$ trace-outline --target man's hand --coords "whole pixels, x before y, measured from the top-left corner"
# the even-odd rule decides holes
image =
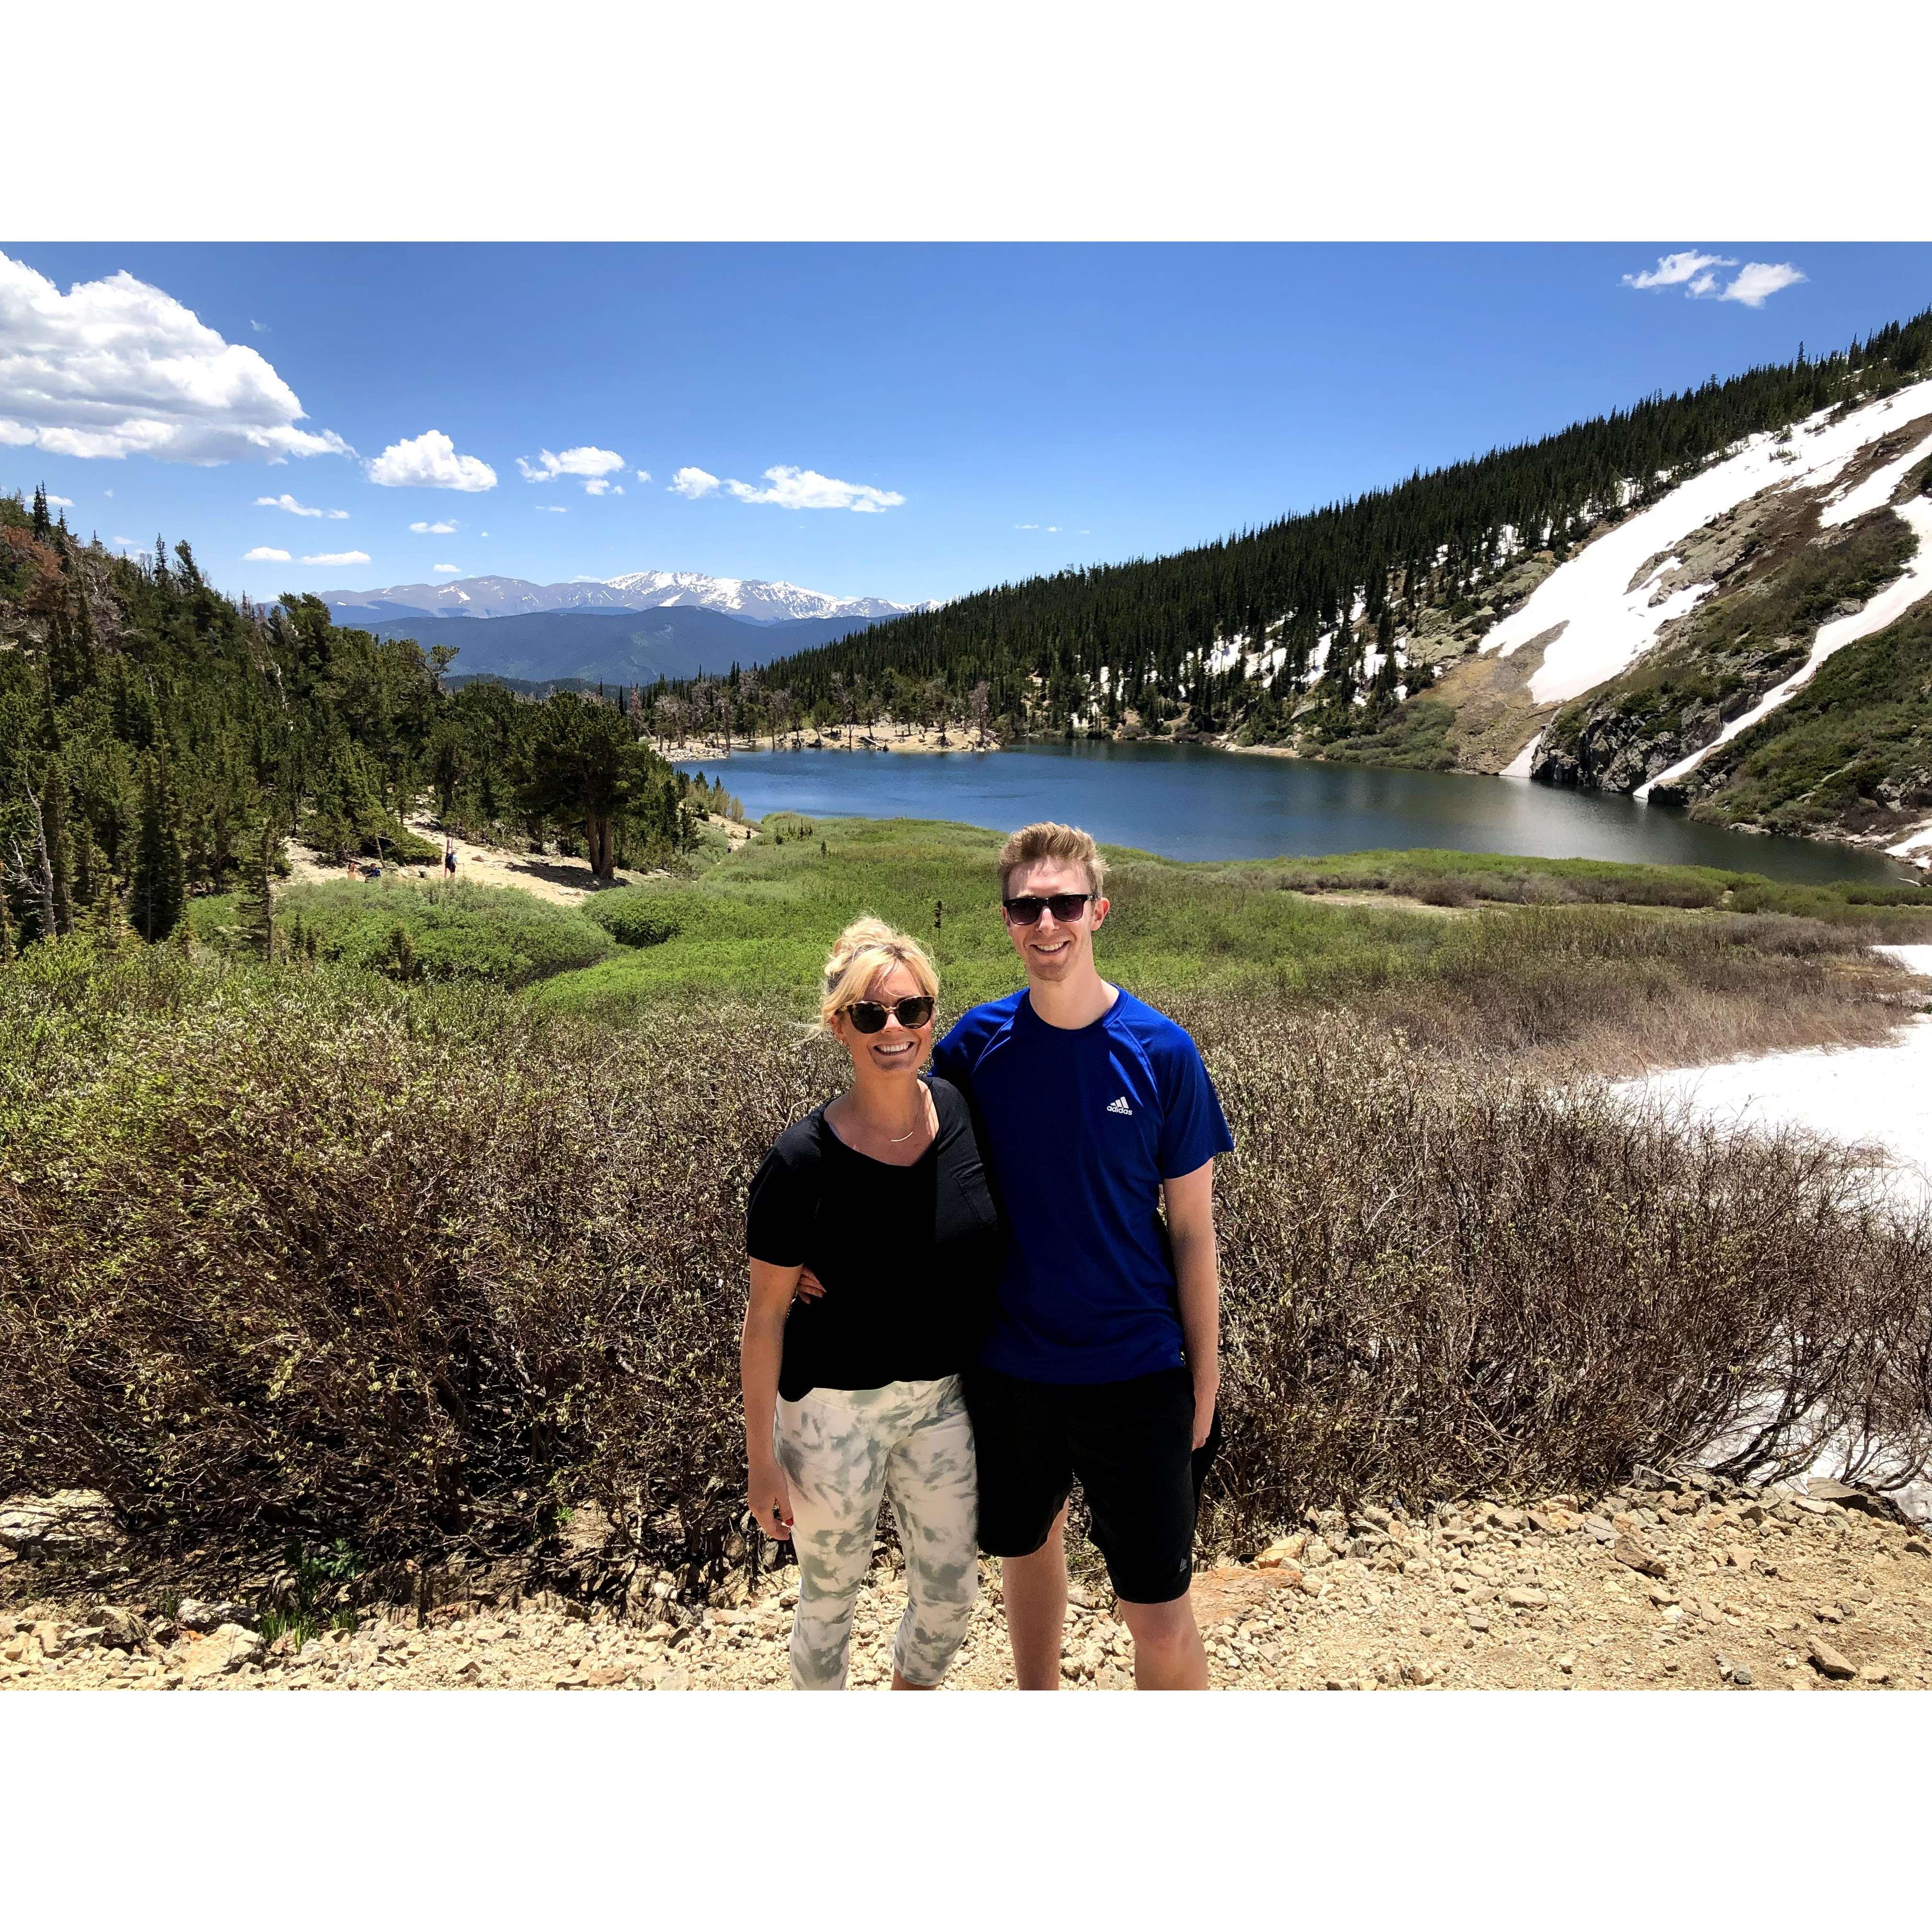
[[[789,1540],[794,1521],[788,1484],[776,1464],[768,1462],[753,1468],[748,1475],[747,1498],[748,1505],[764,1534],[777,1540]]]
[[[1206,1444],[1212,1429],[1218,1394],[1218,1376],[1210,1377],[1197,1377],[1194,1384],[1195,1412],[1192,1448],[1198,1450]]]
[[[826,1293],[824,1286],[808,1266],[801,1270],[794,1291],[794,1299],[812,1301],[821,1298]]]

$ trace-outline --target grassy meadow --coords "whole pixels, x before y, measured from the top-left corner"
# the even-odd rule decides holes
[[[1898,1016],[1877,994],[1904,978],[1867,957],[1874,939],[1932,934],[1932,893],[1789,886],[1717,870],[1423,850],[1298,860],[1192,863],[1109,848],[1111,913],[1096,946],[1105,974],[1143,997],[1235,996],[1361,1014],[1420,1046],[1613,1072],[1781,1046],[1876,1039]],[[604,958],[545,980],[531,995],[545,1010],[622,1022],[663,1006],[733,999],[803,1016],[814,1009],[818,971],[835,934],[859,912],[873,912],[914,933],[932,952],[942,976],[942,1021],[1016,984],[1018,968],[998,911],[997,833],[964,825],[914,820],[843,820],[756,842],[696,874],[600,895],[585,910],[622,943]]]

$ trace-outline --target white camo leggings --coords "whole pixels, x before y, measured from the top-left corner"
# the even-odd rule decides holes
[[[880,1498],[890,1496],[905,1558],[909,1600],[894,1642],[893,1667],[905,1681],[926,1687],[938,1684],[966,1634],[978,1588],[976,1470],[971,1427],[957,1376],[855,1390],[816,1388],[797,1402],[779,1401],[774,1424],[775,1451],[789,1486],[800,1576],[799,1601],[788,1648],[794,1689],[842,1689],[846,1680],[852,1616],[872,1560]]]

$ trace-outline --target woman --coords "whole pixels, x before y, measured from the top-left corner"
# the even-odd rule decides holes
[[[862,918],[842,933],[824,966],[820,1024],[850,1055],[851,1084],[781,1136],[752,1182],[747,1214],[751,1289],[741,1342],[751,1508],[765,1533],[796,1544],[800,1592],[789,1648],[795,1688],[843,1688],[853,1611],[871,1561],[880,1496],[891,1496],[905,1559],[909,1599],[893,1649],[893,1689],[934,1688],[964,1636],[978,1588],[975,1452],[960,1384],[998,1276],[999,1226],[964,1098],[947,1082],[920,1077],[931,1046],[938,976],[918,943],[875,919]],[[808,1265],[826,1290],[822,1299],[794,1301],[801,1271]]]

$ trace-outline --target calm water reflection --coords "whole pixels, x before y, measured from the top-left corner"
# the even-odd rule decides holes
[[[1082,825],[1100,838],[1182,859],[1247,858],[1421,847],[1718,866],[1789,880],[1900,879],[1904,870],[1879,855],[1817,842],[1753,836],[1693,823],[1679,812],[1510,779],[1360,767],[1216,752],[1204,748],[1099,743],[1034,746],[998,753],[758,752],[688,767],[722,776],[754,817],[788,808],[817,816],[916,817],[1005,828],[1048,817]]]

